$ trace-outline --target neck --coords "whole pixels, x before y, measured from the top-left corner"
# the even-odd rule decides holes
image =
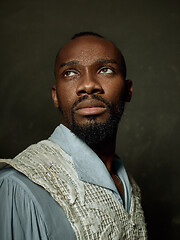
[[[111,172],[113,160],[115,156],[116,137],[116,134],[113,135],[113,136],[106,141],[102,143],[98,144],[94,146],[91,146],[92,149],[104,163],[108,171]]]

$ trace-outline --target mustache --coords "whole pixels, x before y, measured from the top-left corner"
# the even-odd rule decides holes
[[[111,103],[110,105],[109,101],[105,100],[105,99],[98,95],[93,94],[90,96],[86,95],[79,97],[79,99],[74,102],[71,108],[72,113],[73,112],[75,107],[81,102],[88,99],[90,100],[91,99],[95,99],[104,103],[109,110],[111,107]]]

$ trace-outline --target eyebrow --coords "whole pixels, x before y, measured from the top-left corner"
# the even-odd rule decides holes
[[[94,63],[94,64],[99,63],[107,64],[110,63],[117,64],[119,67],[119,64],[116,60],[112,59],[97,59]],[[62,63],[59,67],[59,69],[65,66],[70,66],[79,64],[79,61],[75,60],[73,60],[68,62]]]
[[[75,60],[67,62],[61,64],[59,67],[60,68],[65,67],[63,66],[68,66],[75,65],[79,63],[79,61]]]
[[[116,60],[112,59],[97,59],[99,60],[95,61],[95,63],[102,63],[106,64],[109,63],[113,63],[119,65],[119,64]]]

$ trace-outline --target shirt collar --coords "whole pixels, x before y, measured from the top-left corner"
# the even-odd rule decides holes
[[[92,149],[84,142],[80,139],[67,128],[64,125],[60,124],[55,130],[49,139],[59,145],[64,151],[70,155],[72,159],[77,173],[80,180],[91,183],[96,185],[101,186],[114,191],[117,192],[116,186],[115,185],[106,167],[102,161]]]

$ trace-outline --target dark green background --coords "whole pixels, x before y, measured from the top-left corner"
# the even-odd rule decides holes
[[[158,0],[154,1],[138,0],[95,0],[69,0],[65,1],[57,0],[15,0],[0,0],[1,33],[0,42],[0,108],[1,112],[0,119],[0,157],[9,158],[14,156],[29,145],[49,136],[60,120],[58,111],[53,106],[50,89],[54,82],[53,69],[54,59],[58,49],[75,33],[81,31],[96,31],[113,41],[124,53],[128,70],[128,77],[134,81],[134,91],[132,102],[126,106],[126,110],[119,128],[117,151],[122,158],[126,166],[133,175],[142,189],[143,203],[149,234],[149,239],[156,240],[163,239],[179,239],[180,220],[179,193],[179,158],[178,154],[179,120],[178,116],[179,112],[179,45],[180,41],[179,36],[179,1]]]

